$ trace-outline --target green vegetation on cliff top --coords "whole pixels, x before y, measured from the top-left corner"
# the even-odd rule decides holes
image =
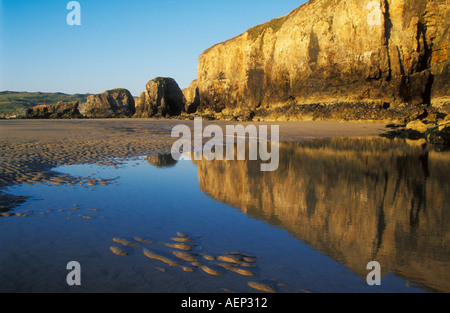
[[[264,33],[264,31],[271,27],[274,33],[278,32],[284,24],[292,15],[297,13],[315,0],[310,0],[304,3],[286,15],[278,18],[275,18],[268,22],[252,27],[245,32],[248,34],[248,39],[252,41],[256,40],[260,35]],[[222,45],[233,40],[243,35],[241,34],[225,41],[214,45],[204,51],[202,55],[207,53],[217,46]]]
[[[288,15],[285,16],[273,19],[270,21],[253,27],[247,30],[246,32],[248,35],[248,39],[252,41],[256,40],[267,28],[271,28],[274,32],[277,32],[283,25],[288,18],[290,16]],[[204,51],[203,51],[202,55],[207,53],[216,47],[227,43],[243,35],[241,34],[237,36],[236,36],[225,41],[214,45]]]
[[[114,88],[116,89],[107,90],[106,93],[128,93],[129,91],[127,89],[123,88]]]
[[[255,26],[249,29],[247,32],[250,40],[254,40],[268,28],[272,28],[273,32],[277,32],[283,25],[288,18],[288,16],[289,15],[274,19],[266,23]]]

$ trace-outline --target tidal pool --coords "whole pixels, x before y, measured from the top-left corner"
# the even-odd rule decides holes
[[[113,166],[89,164],[69,165],[53,168],[54,172],[74,179],[50,184],[24,184],[7,187],[2,191],[12,196],[28,197],[13,208],[3,211],[0,219],[0,292],[125,292],[174,293],[259,292],[248,285],[251,281],[269,285],[278,293],[317,292],[450,292],[450,236],[450,154],[402,142],[380,139],[330,139],[280,143],[280,165],[276,172],[260,172],[259,161],[192,161],[188,155],[176,163],[169,155],[141,156],[119,162]],[[370,271],[366,267],[369,261],[377,261],[381,266],[381,286],[368,286],[366,278]],[[73,260],[81,265],[81,286],[68,286],[66,279],[71,270],[66,267]],[[146,256],[145,250],[176,262],[177,266]],[[189,253],[199,264],[176,257],[175,251]],[[123,257],[112,252],[111,245],[127,253]],[[240,258],[240,264],[225,260],[224,256]],[[213,275],[201,266],[214,270],[219,275]],[[178,246],[182,240],[184,234],[190,239]],[[125,245],[117,239],[127,240],[132,245]]]

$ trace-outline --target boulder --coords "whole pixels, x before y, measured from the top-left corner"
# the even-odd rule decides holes
[[[427,132],[428,128],[427,125],[422,122],[422,121],[417,120],[415,121],[410,122],[406,125],[406,129],[408,129],[416,131],[423,134],[423,133]]]
[[[26,118],[47,119],[63,119],[82,118],[82,114],[78,110],[79,105],[79,101],[70,102],[66,102],[60,101],[55,105],[38,105],[31,108],[26,111]]]
[[[26,118],[50,118],[54,109],[54,107],[50,105],[37,105],[26,110]]]
[[[141,93],[139,100],[136,105],[136,111],[134,116],[139,118],[162,117],[178,116],[183,112],[185,112],[185,99],[183,93],[175,80],[171,78],[158,77],[151,80],[146,84],[145,91]]]
[[[132,117],[135,112],[135,102],[133,97],[127,89],[120,88],[106,91],[101,94],[93,95],[88,96],[87,101],[82,107],[81,110],[84,116],[91,118],[115,118]]]
[[[443,127],[429,134],[427,140],[431,143],[438,146],[450,147],[450,127]]]

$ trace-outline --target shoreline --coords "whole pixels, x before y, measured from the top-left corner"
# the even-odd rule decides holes
[[[56,138],[73,138],[80,135],[89,135],[95,137],[102,135],[111,135],[119,131],[142,133],[154,131],[163,136],[167,135],[170,139],[171,129],[176,125],[193,125],[193,120],[138,118],[114,118],[110,119],[10,119],[0,120],[0,142],[6,142],[15,138],[30,138],[46,141]],[[215,124],[223,127],[227,125],[276,125],[280,125],[280,141],[285,141],[331,137],[355,137],[378,136],[389,131],[386,127],[390,123],[386,122],[360,121],[334,121],[330,120],[322,121],[261,121],[255,122],[251,121],[203,120],[203,125]],[[113,131],[108,134],[104,131]],[[74,131],[81,132],[75,134]]]
[[[417,200],[421,195],[434,190],[439,190],[436,205],[431,199],[431,208],[440,208],[445,201],[446,183],[442,187],[439,181],[444,181],[450,158],[449,153],[439,154],[407,141],[399,141],[381,136],[390,131],[386,124],[352,122],[267,122],[251,123],[204,121],[203,127],[208,124],[227,125],[232,124],[280,125],[280,148],[284,152],[279,173],[255,174],[254,163],[246,162],[237,163],[229,162],[220,164],[203,160],[195,163],[197,170],[194,180],[198,179],[198,187],[200,191],[215,201],[236,207],[252,218],[274,222],[270,218],[276,210],[277,218],[273,226],[285,228],[289,233],[321,250],[339,255],[349,251],[349,261],[344,265],[357,273],[360,268],[349,247],[353,247],[351,240],[356,236],[366,242],[376,242],[377,236],[370,230],[361,233],[357,226],[345,231],[350,240],[330,247],[327,243],[341,237],[342,231],[352,221],[359,225],[371,225],[374,230],[381,221],[385,223],[383,247],[390,247],[398,233],[396,226],[402,223],[408,224],[408,204]],[[49,193],[30,194],[13,192],[9,193],[9,187],[36,184],[60,186],[56,191],[71,195],[67,187],[81,193],[93,191],[87,207],[96,202],[97,191],[96,186],[119,185],[122,166],[149,162],[153,167],[166,166],[164,158],[141,158],[150,155],[170,153],[171,144],[178,138],[171,138],[170,133],[173,126],[181,124],[193,125],[193,121],[108,119],[107,120],[19,120],[0,123],[0,223],[8,216],[27,216],[34,213],[47,214],[43,209],[66,211],[67,206],[46,206],[47,198],[53,195]],[[107,178],[101,174],[68,174],[58,171],[58,165],[90,164],[108,167]],[[435,280],[434,271],[416,274],[414,270],[399,264],[399,268],[418,281],[425,279],[425,287],[439,287],[430,291],[447,289],[446,280]],[[314,213],[306,207],[299,207],[299,201],[307,201],[311,186],[327,197],[313,198]],[[437,209],[430,216],[421,216],[421,229],[443,225],[440,220],[431,218],[439,215],[441,211]],[[428,160],[435,180],[426,181],[420,189],[409,189],[409,179],[428,178]],[[331,232],[317,239],[314,227],[323,223]],[[392,260],[397,261],[395,251],[387,255],[381,254],[378,259],[384,264],[392,264]],[[259,192],[271,190],[267,195],[253,194],[261,175],[263,184]],[[383,209],[387,217],[377,214],[386,201],[396,201],[392,207]],[[396,190],[400,186],[399,197],[386,196],[386,190]],[[428,262],[435,262],[442,254],[426,254]],[[43,200],[39,206],[27,205],[28,200],[36,201]],[[265,204],[273,202],[273,207],[254,205],[262,200]],[[408,239],[417,228],[410,232],[406,229],[402,234]],[[406,249],[412,259],[416,254],[414,248]],[[74,195],[66,199],[78,209],[78,201],[70,202]],[[135,183],[133,177],[133,184],[119,188],[125,192]],[[234,184],[236,177],[240,177],[244,184]],[[357,252],[363,256],[367,250],[364,246]],[[341,199],[330,207],[331,199]],[[299,227],[307,221],[311,228]],[[153,180],[162,179],[158,176],[147,176]],[[433,242],[436,246],[440,237],[436,236]],[[173,180],[173,172],[166,179]],[[62,200],[57,196],[53,203]],[[340,210],[327,209],[337,206]],[[387,180],[386,173],[392,173]],[[101,191],[100,198],[105,196]],[[109,171],[117,167],[117,171]],[[88,215],[78,215],[82,218]]]
[[[23,183],[49,183],[53,184],[68,183],[79,183],[70,178],[51,170],[60,165],[93,164],[116,166],[120,164],[120,160],[158,154],[166,154],[170,153],[172,145],[178,138],[171,138],[172,128],[177,125],[187,125],[192,128],[194,124],[193,121],[185,121],[166,119],[84,119],[76,120],[0,120],[0,191],[8,186]],[[337,137],[379,137],[388,131],[384,123],[341,122],[327,121],[273,122],[241,122],[219,121],[203,121],[203,127],[213,124],[218,125],[225,129],[225,125],[269,125],[279,125],[280,133],[280,142]]]

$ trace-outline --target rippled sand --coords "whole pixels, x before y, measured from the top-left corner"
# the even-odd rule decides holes
[[[152,154],[169,153],[172,144],[177,138],[171,138],[171,131],[174,126],[183,123],[192,127],[193,121],[131,119],[107,119],[103,120],[0,120],[0,187],[13,183],[35,181],[49,180],[50,178],[46,170],[57,165],[68,164],[97,163],[114,165],[117,159],[133,157]],[[385,124],[366,123],[311,122],[279,122],[275,123],[263,123],[269,125],[280,125],[280,140],[285,141],[334,136],[338,137],[357,136],[376,136],[386,131]],[[220,121],[208,122],[204,121],[203,125],[214,123],[224,127],[232,122]],[[64,178],[52,178],[55,183]]]
[[[0,211],[6,212],[23,202],[24,199],[5,194],[1,191],[4,187],[19,184],[34,184],[39,183],[57,185],[68,184],[90,186],[105,185],[113,182],[107,180],[82,177],[74,177],[53,171],[54,167],[62,165],[85,164],[96,164],[116,166],[120,165],[121,160],[147,155],[170,153],[171,146],[176,139],[171,137],[171,132],[174,126],[184,123],[193,129],[193,121],[141,119],[90,119],[88,120],[0,120],[0,198],[1,202]],[[386,132],[386,124],[370,123],[350,123],[317,121],[318,122],[281,122],[255,123],[258,125],[274,125],[280,125],[280,141],[296,141],[309,138],[376,136]],[[220,125],[224,130],[226,125],[235,124],[249,125],[245,123],[222,121],[203,121],[203,127],[209,124]]]

